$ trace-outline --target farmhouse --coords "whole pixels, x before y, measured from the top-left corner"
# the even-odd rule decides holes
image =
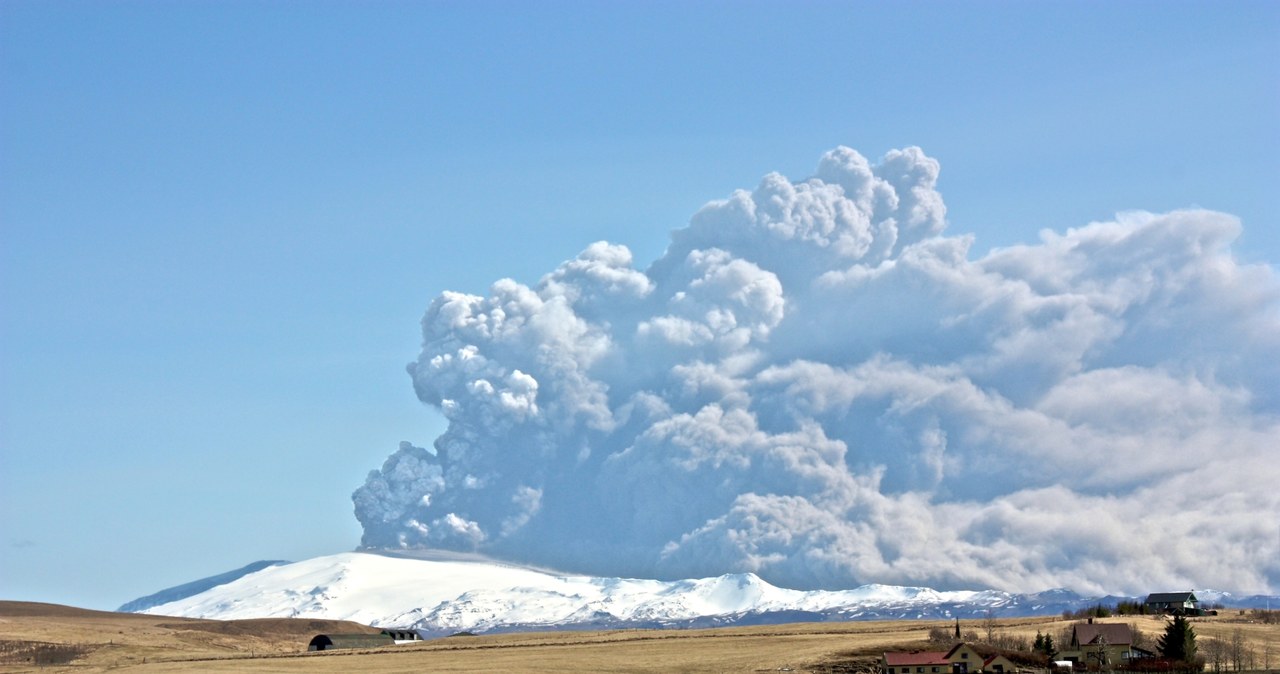
[[[1088,623],[1080,623],[1073,626],[1070,644],[1059,654],[1061,659],[1088,666],[1093,665],[1101,667],[1126,663],[1132,660],[1152,656],[1152,653],[1133,646],[1133,635],[1129,624],[1109,623],[1094,623],[1092,618]]]
[[[1199,602],[1193,592],[1175,592],[1173,593],[1153,593],[1148,596],[1145,603],[1147,613],[1154,614],[1170,613],[1176,615],[1199,615]]]
[[[881,674],[976,674],[983,671],[983,658],[970,646],[960,642],[949,651],[889,652],[883,652]],[[1002,664],[1007,663],[1007,669],[994,671],[1013,672],[1012,664],[1005,660]]]
[[[1008,658],[1002,655],[997,654],[990,657],[983,661],[982,670],[983,674],[1011,674],[1017,671],[1017,666]]]
[[[913,652],[909,653],[897,652],[884,652],[882,660],[882,674],[948,674],[952,671],[950,662],[946,657],[946,652]]]

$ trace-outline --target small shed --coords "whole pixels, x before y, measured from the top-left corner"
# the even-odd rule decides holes
[[[308,651],[319,651],[352,648],[373,648],[387,646],[395,644],[393,638],[384,632],[371,634],[366,633],[346,634],[319,634],[312,638],[308,646]]]

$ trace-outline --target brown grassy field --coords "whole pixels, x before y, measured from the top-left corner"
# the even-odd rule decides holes
[[[237,672],[657,672],[865,671],[883,650],[926,649],[929,628],[952,626],[940,621],[884,621],[796,624],[696,630],[632,630],[538,633],[449,638],[409,645],[367,650],[305,653],[308,640],[319,632],[377,631],[354,623],[298,619],[211,621],[90,611],[46,604],[0,602],[0,643],[35,642],[84,645],[84,651],[69,664],[39,666],[30,662],[11,661],[0,665],[0,672],[52,671]],[[1273,644],[1272,667],[1280,667],[1280,626],[1242,622],[1234,611],[1223,616],[1194,623],[1200,638],[1227,638],[1238,627],[1260,654],[1265,644]],[[1030,638],[1038,631],[1057,635],[1070,621],[1046,617],[996,620],[997,632]],[[1139,616],[1109,621],[1132,622],[1153,642],[1163,629],[1162,618]],[[981,620],[962,621],[962,631],[986,633]]]

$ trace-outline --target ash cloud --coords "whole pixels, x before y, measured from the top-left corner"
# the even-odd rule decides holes
[[[975,257],[972,236],[946,234],[946,208],[936,186],[940,164],[917,148],[889,152],[876,165],[844,146],[823,155],[813,176],[796,182],[775,173],[698,211],[660,259],[640,270],[625,246],[596,242],[530,287],[503,278],[483,297],[446,291],[433,301],[422,321],[423,351],[407,368],[419,399],[444,413],[449,427],[430,450],[405,443],[353,495],[365,547],[425,547],[472,551],[579,572],[673,578],[747,571],[794,588],[838,588],[866,582],[1029,591],[1064,586],[1089,593],[1211,586],[1250,592],[1280,589],[1280,285],[1271,266],[1241,263],[1229,248],[1242,229],[1236,217],[1211,211],[1134,212]]]

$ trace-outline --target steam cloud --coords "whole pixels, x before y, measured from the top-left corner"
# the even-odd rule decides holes
[[[705,205],[647,270],[637,269],[625,246],[596,242],[530,287],[505,278],[492,285],[488,298],[446,291],[426,310],[422,354],[407,367],[419,399],[443,412],[450,425],[431,450],[404,443],[353,495],[365,547],[428,547],[472,551],[587,573],[672,578],[749,571],[791,588],[846,587],[865,582],[1032,591],[1062,586],[1089,593],[1199,587],[1273,592],[1280,583],[1280,289],[1271,266],[1240,263],[1228,248],[1242,229],[1236,217],[1211,211],[1134,212],[971,259],[972,236],[944,236],[946,207],[935,187],[940,164],[915,147],[890,152],[876,165],[843,146],[823,156],[813,177],[798,182],[770,173],[754,188]]]

